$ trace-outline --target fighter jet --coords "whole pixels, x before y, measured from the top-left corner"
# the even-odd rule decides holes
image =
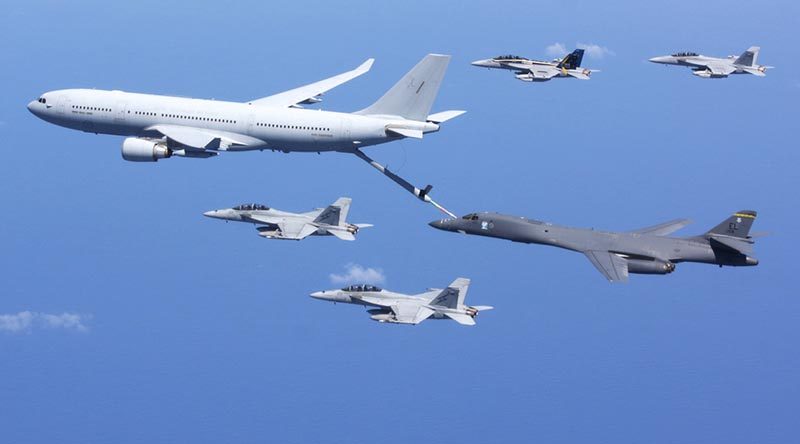
[[[351,202],[351,198],[341,197],[325,209],[320,208],[304,213],[293,213],[281,211],[261,204],[243,204],[232,208],[216,210],[205,212],[204,216],[228,221],[247,222],[255,224],[258,235],[270,239],[301,240],[311,235],[332,235],[342,240],[355,241],[355,235],[361,228],[372,227],[372,224],[351,224],[346,222]]]
[[[556,59],[551,62],[528,59],[523,57],[511,55],[505,55],[483,60],[472,61],[473,66],[483,67],[493,69],[503,69],[515,71],[515,77],[521,81],[530,82],[545,82],[557,77],[571,77],[583,80],[588,80],[591,73],[597,71],[580,67],[584,53],[584,49],[576,49],[562,59]]]
[[[733,266],[753,266],[758,264],[758,260],[752,257],[754,241],[749,232],[756,217],[756,211],[743,210],[736,213],[704,234],[688,237],[666,237],[690,223],[688,219],[678,219],[654,226],[627,232],[611,232],[561,226],[521,217],[492,213],[471,213],[459,219],[445,219],[431,222],[430,225],[441,230],[499,238],[516,242],[548,245],[584,253],[591,263],[611,282],[627,282],[629,274],[669,274],[675,270],[675,263],[692,262]]]
[[[732,74],[752,74],[760,77],[764,77],[767,69],[774,68],[771,66],[757,65],[757,60],[760,48],[756,46],[752,46],[739,56],[730,55],[726,58],[718,58],[701,55],[693,52],[683,52],[677,53],[667,56],[654,57],[649,59],[650,62],[669,65],[675,65],[691,67],[694,75],[703,78],[725,78]]]
[[[386,322],[400,324],[418,324],[427,319],[442,319],[449,318],[463,325],[475,325],[475,318],[479,312],[492,309],[492,306],[467,306],[464,302],[470,282],[468,278],[458,278],[445,289],[430,289],[424,293],[416,295],[409,295],[387,291],[372,285],[353,285],[337,290],[329,290],[310,293],[310,297],[327,301],[361,305],[374,308],[368,309],[371,319],[382,323]]]

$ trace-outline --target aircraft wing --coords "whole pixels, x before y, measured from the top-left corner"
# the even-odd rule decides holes
[[[253,100],[248,103],[260,106],[282,108],[295,106],[304,102],[309,103],[319,102],[318,96],[369,71],[375,59],[370,58],[355,69],[323,80],[290,90],[270,96]]]
[[[317,227],[311,224],[299,221],[290,221],[286,220],[277,224],[281,232],[282,237],[289,239],[301,240],[307,237],[317,231]]]
[[[708,70],[714,75],[723,76],[727,76],[737,70],[732,64],[724,63],[716,63],[712,62],[705,65]]]
[[[231,146],[242,146],[255,145],[263,142],[253,138],[246,136],[206,129],[179,125],[155,125],[147,128],[147,130],[157,132],[177,143],[191,149],[200,150],[211,149],[209,150],[225,149]]]
[[[631,233],[635,233],[658,236],[666,236],[690,224],[692,221],[688,219],[677,219],[657,225],[636,230],[631,231]]]
[[[617,255],[608,251],[600,251],[591,250],[583,252],[593,265],[611,282],[620,282],[624,283],[628,281],[628,269],[627,264],[624,259]]]
[[[401,323],[418,324],[431,316],[435,311],[418,303],[408,302],[398,302],[390,307],[395,315],[396,321]]]

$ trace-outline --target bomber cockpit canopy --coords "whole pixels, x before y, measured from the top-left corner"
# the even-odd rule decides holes
[[[477,214],[475,213],[471,213],[461,217],[463,218],[461,219],[468,220],[478,220],[479,218]]]
[[[259,204],[244,204],[233,207],[234,210],[244,211],[263,210],[270,210],[268,209],[270,208],[265,205]]]
[[[350,292],[380,292],[382,289],[373,285],[352,285],[342,289],[343,291]]]
[[[694,52],[680,52],[678,53],[672,54],[673,57],[689,57],[698,56],[698,54]]]
[[[505,60],[509,59],[516,60],[522,60],[526,58],[514,55],[502,55],[494,58],[496,60]]]

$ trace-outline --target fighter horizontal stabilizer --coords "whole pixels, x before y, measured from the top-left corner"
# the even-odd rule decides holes
[[[463,110],[450,110],[432,114],[428,116],[427,121],[432,123],[439,124],[448,121],[461,115],[467,112]]]
[[[576,78],[580,80],[590,80],[590,75],[591,71],[585,70],[580,71],[574,70],[569,70],[565,72],[567,73],[566,74],[572,77]]]
[[[328,232],[329,233],[342,240],[351,241],[355,241],[356,239],[354,234],[348,231],[341,230],[329,229]]]
[[[475,325],[475,321],[473,317],[466,314],[461,313],[443,312],[446,316],[462,325],[466,325],[471,326]]]
[[[375,59],[370,58],[355,69],[320,81],[303,86],[277,94],[247,102],[253,105],[281,108],[286,108],[294,106],[303,102],[319,102],[318,96],[369,71]]]
[[[374,225],[373,224],[361,223],[356,223],[358,224],[353,224],[360,229],[363,228],[367,228],[374,227]]]
[[[608,251],[590,251],[583,252],[593,265],[611,282],[619,282],[626,283],[628,280],[628,267],[626,261],[619,256]]]
[[[419,130],[402,128],[398,128],[388,127],[386,131],[405,137],[409,138],[422,139],[423,137],[423,131]]]
[[[664,223],[644,228],[630,231],[634,233],[657,236],[666,236],[674,232],[679,230],[693,222],[689,219],[676,219]]]
[[[723,236],[715,236],[710,236],[710,240],[712,247],[720,248],[744,255],[753,255],[754,243],[751,239]]]

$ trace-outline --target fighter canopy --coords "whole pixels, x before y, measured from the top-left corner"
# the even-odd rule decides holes
[[[233,207],[234,210],[241,211],[246,211],[261,210],[265,211],[270,209],[268,206],[260,204],[243,204]]]

